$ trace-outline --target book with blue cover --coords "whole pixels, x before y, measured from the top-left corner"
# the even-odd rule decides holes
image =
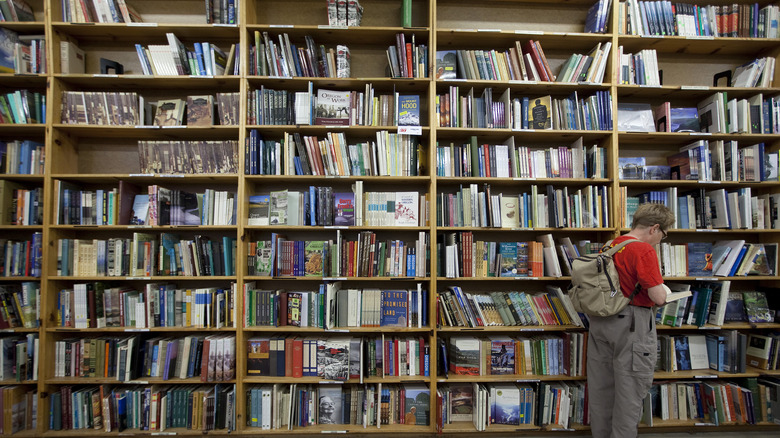
[[[521,403],[520,396],[520,390],[515,384],[497,384],[492,387],[495,391],[495,400],[491,408],[491,419],[493,423],[507,425],[520,425],[520,407]]]
[[[517,274],[517,267],[516,269],[518,248],[516,242],[500,242],[500,252],[501,262],[500,277],[515,277]]]
[[[502,374],[514,374],[515,363],[514,344],[511,340],[507,339],[501,340],[491,340],[491,374],[501,375]]]
[[[404,290],[383,290],[381,295],[382,299],[381,311],[380,326],[397,327],[407,327],[408,315],[408,291]]]
[[[420,126],[420,95],[400,95],[398,98],[398,105],[397,122],[398,126]]]
[[[713,260],[713,247],[712,243],[706,242],[692,242],[687,244],[688,256],[688,275],[696,277],[707,276],[712,276]]]
[[[426,386],[422,384],[404,384],[405,400],[404,409],[405,411],[402,418],[404,424],[411,425],[420,425],[425,426],[429,425],[430,411],[430,389]]]

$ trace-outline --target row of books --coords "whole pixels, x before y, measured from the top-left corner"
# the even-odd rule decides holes
[[[430,260],[428,250],[429,242],[427,232],[420,232],[417,240],[409,241],[387,239],[382,241],[371,231],[360,232],[355,240],[345,240],[340,229],[336,229],[336,239],[332,241],[291,241],[273,232],[271,241],[259,241],[255,253],[256,259],[255,263],[257,275],[268,276],[353,277],[425,277],[428,271],[427,266]]]
[[[16,22],[31,21],[35,21],[35,17],[32,8],[28,2],[24,0],[11,0],[0,3],[0,21]]]
[[[43,35],[20,35],[16,32],[10,29],[0,29],[0,38],[4,42],[4,46],[0,51],[4,57],[0,62],[0,72],[22,74],[46,74],[47,70],[46,43]],[[10,3],[6,1],[3,5]]]
[[[429,54],[428,45],[424,44],[417,44],[415,41],[415,33],[411,34],[411,42],[407,42],[407,36],[402,33],[396,34],[396,44],[388,47],[386,51],[388,63],[389,76],[395,78],[428,78]]]
[[[39,349],[39,339],[37,334],[27,334],[26,336],[8,337],[4,337],[0,338],[0,350],[3,356],[0,368],[0,380],[4,381],[11,380],[16,380],[17,382],[30,381],[35,381],[38,379]]]
[[[769,57],[764,57],[753,60],[735,68],[730,86],[737,87],[746,87],[751,88],[755,87],[768,88],[772,86],[776,62],[775,58]]]
[[[419,283],[417,289],[401,290],[381,290],[377,288],[349,289],[341,289],[341,282],[322,284],[317,291],[257,290],[254,282],[245,283],[244,300],[244,322],[246,327],[259,326],[273,326],[314,327],[326,329],[353,327],[411,327],[420,328],[428,326],[428,291],[422,289]]]
[[[436,119],[440,127],[500,128],[516,130],[532,129],[545,130],[612,130],[611,94],[607,91],[598,91],[588,97],[580,99],[576,91],[564,98],[554,98],[549,95],[536,97],[522,96],[512,98],[509,89],[503,92],[500,99],[494,102],[491,88],[485,88],[482,97],[474,97],[472,88],[465,96],[461,97],[461,90],[455,86],[450,86],[448,92],[437,96],[435,105]]]
[[[358,27],[361,25],[363,12],[363,8],[358,0],[326,0],[327,6],[327,17],[329,26],[347,26]]]
[[[755,333],[748,334],[748,338],[746,352],[746,359],[747,365],[756,368],[766,370],[776,370],[780,369],[780,333],[773,332],[766,335]]]
[[[506,177],[534,179],[539,178],[606,178],[606,156],[605,149],[596,145],[585,147],[581,136],[568,147],[563,146],[533,149],[528,146],[516,146],[513,137],[508,138],[503,144],[479,144],[476,136],[471,136],[469,142],[458,145],[453,142],[449,145],[437,145],[437,176],[446,177]]]
[[[698,103],[697,107],[700,121],[700,128],[702,132],[719,133],[767,133],[776,132],[777,109],[775,108],[777,97],[765,100],[761,93],[748,99],[728,99],[727,92],[718,92]],[[772,132],[766,129],[772,126]]]
[[[719,424],[727,422],[731,424],[756,424],[762,421],[767,421],[767,399],[762,400],[765,393],[771,386],[759,384],[755,378],[746,378],[736,382],[715,380],[684,382],[659,382],[651,387],[644,401],[643,422],[652,426],[653,418],[663,420],[697,420],[702,423]]]
[[[619,45],[618,52],[618,57],[619,61],[618,70],[618,83],[622,84],[633,85],[660,86],[661,82],[656,49],[644,49],[635,54],[624,52],[624,47]]]
[[[213,430],[235,430],[236,412],[235,385],[217,384],[200,386],[162,386],[111,387],[106,385],[96,386],[63,386],[50,394],[49,411],[49,431],[95,429],[107,432],[127,430],[161,432],[174,427],[205,432]]]
[[[443,326],[472,327],[489,326],[566,325],[584,326],[580,316],[574,309],[570,299],[559,287],[547,285],[547,293],[535,294],[512,291],[503,292],[473,293],[463,291],[459,286],[452,286],[438,294],[437,302],[439,323]]]
[[[0,180],[0,224],[7,225],[20,225],[24,226],[33,225],[41,225],[43,221],[43,189],[39,187],[34,189],[27,189],[21,184],[6,180]]]
[[[334,48],[326,49],[325,45],[317,45],[309,35],[305,35],[305,42],[297,46],[290,43],[289,34],[278,34],[278,45],[267,32],[254,31],[254,45],[250,50],[250,75],[281,77],[313,77],[350,78],[350,52],[348,46],[339,44]]]
[[[694,36],[757,38],[777,38],[777,24],[780,13],[777,6],[761,6],[757,3],[750,4],[714,5],[701,6],[667,1],[642,1],[630,0],[620,6],[619,17],[626,25],[624,33],[633,35]]]
[[[318,89],[315,96],[312,82],[309,82],[307,91],[297,91],[268,89],[263,85],[249,93],[247,121],[249,125],[300,125],[359,126],[421,126],[420,95],[401,95],[398,91],[391,94],[380,94],[375,91],[372,84],[366,84],[364,91],[350,90],[346,91],[336,90]]]
[[[430,376],[430,347],[424,338],[400,337],[383,335],[374,337],[317,339],[309,337],[286,336],[270,337],[252,337],[247,342],[248,359],[247,372],[250,377],[255,376],[319,377],[327,381],[346,381],[350,379],[362,379],[367,377],[406,376]]]
[[[578,82],[593,83],[598,84],[602,83],[606,69],[606,64],[611,48],[611,42],[608,41],[603,43],[599,42],[588,54],[582,54],[574,53],[564,62],[555,82],[565,82],[569,83]]]
[[[154,116],[152,126],[180,126],[207,127],[219,124],[225,126],[234,125],[237,118],[237,110],[231,106],[235,100],[235,93],[216,93],[216,106],[213,95],[200,95],[188,96],[184,99],[166,99],[148,103],[152,111],[145,111]]]
[[[585,333],[571,332],[560,335],[544,335],[517,338],[503,337],[451,337],[446,342],[446,351],[441,351],[442,359],[448,367],[448,372],[457,375],[479,376],[486,375],[554,375],[585,376],[585,354],[587,341]]]
[[[725,323],[737,322],[760,323],[772,322],[774,318],[767,303],[765,292],[755,290],[737,291],[730,291],[730,281],[715,282],[705,281],[700,281],[692,284],[666,283],[675,292],[686,291],[692,291],[691,297],[684,297],[676,302],[669,303],[659,308],[656,317],[656,323],[679,327],[683,324],[703,326],[707,323],[716,326],[721,326]]]
[[[271,191],[269,195],[250,195],[249,225],[338,226],[380,226],[413,227],[424,226],[428,223],[425,208],[428,196],[415,192],[362,192],[362,181],[354,185],[354,192],[334,192],[332,187],[320,187],[310,186],[309,190],[300,192],[291,190]]]
[[[725,331],[703,335],[658,335],[659,353],[655,369],[665,371],[712,370],[730,373],[746,373],[746,363],[752,357],[748,349],[748,335],[732,330],[723,330]]]
[[[197,235],[192,239],[182,239],[177,235],[170,233],[163,233],[159,236],[147,233],[134,233],[132,239],[114,238],[104,239],[58,239],[57,246],[58,275],[82,277],[97,276],[119,277],[123,276],[144,277],[155,275],[194,276],[235,276],[235,255],[236,239],[225,236],[213,240],[207,236]]]
[[[0,323],[0,329],[17,328],[37,328],[40,324],[40,284],[36,282],[23,282],[18,285],[6,285],[0,286]]]
[[[238,142],[234,140],[201,140],[197,141],[183,140],[169,140],[153,141],[140,140],[138,144],[140,173],[145,174],[237,174],[239,165],[238,156]]]
[[[7,174],[34,174],[39,175],[44,173],[45,151],[44,144],[30,140],[12,140],[10,141],[0,141],[0,173]]]
[[[6,93],[0,94],[0,124],[41,124],[46,123],[46,94],[24,89]]]
[[[460,384],[450,383],[437,386],[436,409],[441,411],[437,421],[437,429],[442,430],[446,425],[463,422],[473,423],[478,430],[489,430],[489,424],[506,425],[528,425],[535,424],[538,391],[535,385],[528,383],[497,383],[480,385],[469,383]]]
[[[22,431],[35,431],[37,427],[37,421],[38,393],[27,386],[2,386],[0,389],[0,397],[4,407],[2,416],[0,416],[0,432],[6,435],[10,435]]]
[[[299,430],[308,426],[339,424],[361,425],[365,428],[370,427],[380,428],[384,425],[392,425],[425,426],[430,424],[430,389],[423,384],[405,384],[399,385],[378,383],[366,385],[307,385],[299,384],[283,385],[279,384],[250,387],[247,393],[247,426],[251,428]]]
[[[215,76],[230,75],[234,70],[233,64],[236,56],[236,45],[231,45],[229,56],[215,44],[207,42],[195,42],[190,52],[174,33],[168,32],[166,36],[168,41],[168,45],[150,44],[145,47],[140,44],[134,44],[144,75],[166,75]]]
[[[530,40],[523,44],[519,41],[515,42],[514,46],[505,51],[493,50],[437,50],[437,69],[441,71],[437,76],[438,79],[498,80],[506,81],[511,80],[539,81],[552,82],[556,80],[542,49],[540,41]],[[457,69],[447,69],[455,64],[457,65]]]
[[[107,92],[85,91],[63,91],[62,98],[61,123],[66,124],[78,124],[124,126],[131,126],[142,125],[144,119],[141,108],[145,106],[139,104],[139,95],[135,92]]]
[[[663,204],[670,208],[677,219],[673,227],[681,229],[775,229],[779,226],[777,219],[780,200],[776,194],[763,194],[752,197],[752,190],[748,187],[731,191],[723,189],[707,191],[703,188],[685,192],[678,195],[676,187],[667,189],[640,193],[635,196],[628,196],[628,191],[621,188],[621,200],[624,207],[621,219],[626,226],[630,225],[634,213],[639,204],[649,202]]]
[[[33,232],[30,240],[24,241],[17,241],[0,239],[0,276],[5,277],[16,277],[23,276],[40,277],[42,265],[42,232]]]
[[[207,287],[203,288],[179,288],[174,284],[148,283],[140,291],[129,287],[109,287],[101,282],[74,284],[73,289],[64,289],[57,293],[57,326],[79,328],[103,328],[121,327],[143,329],[158,327],[181,327],[212,328],[235,327],[235,314],[236,298],[235,283],[228,288]]]
[[[139,194],[148,190],[121,180],[119,188],[90,190],[82,190],[75,185],[65,181],[55,180],[56,202],[58,206],[57,223],[67,225],[228,225],[235,224],[233,193],[206,189],[204,193],[192,193],[176,189],[168,189],[155,185],[147,187],[150,194]],[[150,198],[156,203],[150,207]]]
[[[133,374],[134,378],[159,378],[166,380],[199,377],[202,382],[227,381],[235,379],[235,336],[202,336],[195,335],[178,338],[162,337],[143,339],[135,337],[130,347],[130,338],[112,337],[108,338],[66,339],[56,341],[54,346],[55,356],[55,377],[68,377],[91,378],[99,377],[125,380],[119,376],[125,373],[120,356],[120,346],[127,344],[139,358],[140,371]]]
[[[62,12],[62,21],[80,23],[121,23],[142,22],[141,16],[131,5],[122,0],[88,0],[84,1],[70,0],[61,2]]]
[[[676,277],[692,276],[696,277],[707,276],[719,276],[730,277],[751,275],[774,276],[777,271],[777,244],[742,243],[745,241],[717,241],[714,246],[711,242],[694,242],[676,245],[662,242],[658,250],[659,259],[663,276]],[[735,257],[728,257],[731,250],[740,253]]]

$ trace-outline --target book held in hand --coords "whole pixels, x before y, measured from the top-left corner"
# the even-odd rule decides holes
[[[665,290],[667,294],[665,302],[668,303],[678,300],[682,298],[688,297],[692,295],[691,291],[689,290],[673,292],[666,284],[661,284]]]

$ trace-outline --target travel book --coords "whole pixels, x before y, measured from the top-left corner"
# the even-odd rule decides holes
[[[320,125],[327,125],[346,126],[350,125],[350,91],[338,91],[318,89],[315,108],[315,124]]]
[[[214,125],[214,98],[210,95],[204,95],[200,96],[187,96],[187,126],[210,126]]]
[[[397,122],[398,126],[420,126],[420,95],[402,95],[398,97],[398,107]]]
[[[269,211],[270,195],[253,195],[249,197],[249,210],[248,225],[269,225]]]
[[[184,114],[185,104],[183,100],[179,99],[172,99],[170,100],[162,100],[158,101],[158,104],[154,119],[154,125],[159,126],[178,126],[182,125]]]
[[[442,80],[455,79],[457,78],[457,55],[455,50],[438,50],[436,56],[436,79]]]

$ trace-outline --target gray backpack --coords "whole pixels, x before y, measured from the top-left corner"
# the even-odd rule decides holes
[[[609,316],[617,314],[626,307],[641,288],[638,283],[630,297],[625,297],[621,291],[618,273],[614,265],[613,255],[629,243],[639,242],[633,238],[609,248],[611,241],[605,246],[606,250],[598,254],[590,254],[582,256],[572,261],[572,283],[569,289],[569,295],[576,311],[591,316]]]

